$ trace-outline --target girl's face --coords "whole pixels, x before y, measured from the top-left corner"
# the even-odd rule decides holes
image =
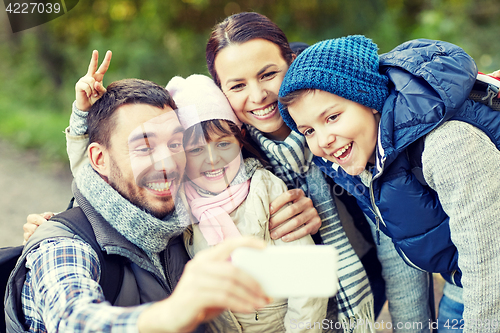
[[[225,190],[236,176],[241,165],[242,158],[241,155],[241,145],[234,135],[228,135],[212,133],[208,144],[202,136],[199,141],[191,142],[185,147],[186,159],[186,174],[191,181],[203,189],[215,193],[219,193]]]
[[[365,169],[368,162],[375,164],[375,152],[380,114],[375,110],[333,94],[319,90],[305,94],[294,103],[288,107],[289,113],[296,123],[299,131],[305,135],[308,145],[314,155],[321,157],[338,164],[350,175],[358,175]]]
[[[234,111],[241,122],[252,125],[272,139],[279,140],[284,140],[290,132],[280,115],[277,103],[280,86],[288,68],[288,64],[283,58],[279,47],[273,43],[263,39],[258,38],[239,44],[233,44],[223,49],[215,58],[215,69],[220,80],[222,90],[227,97]]]

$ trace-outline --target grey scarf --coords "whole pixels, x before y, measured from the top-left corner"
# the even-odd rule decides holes
[[[89,164],[85,164],[75,177],[75,181],[78,188],[83,196],[96,211],[115,229],[129,241],[144,251],[148,256],[159,271],[164,273],[159,257],[159,253],[165,249],[169,240],[181,234],[190,223],[187,211],[182,204],[177,204],[176,209],[162,220],[157,218],[140,208],[136,206],[123,197],[99,176]]]

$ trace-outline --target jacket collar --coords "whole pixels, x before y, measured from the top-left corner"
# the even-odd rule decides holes
[[[380,57],[380,71],[389,77],[390,94],[383,108],[380,122],[377,149],[377,172],[383,169],[384,165],[390,164],[396,157],[400,153],[415,141],[454,116],[461,109],[473,86],[477,73],[477,68],[472,58],[459,47],[449,43],[423,39],[406,42]]]

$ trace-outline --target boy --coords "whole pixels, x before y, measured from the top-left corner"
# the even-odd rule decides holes
[[[500,184],[497,180],[500,176],[500,113],[491,111],[487,106],[467,99],[477,76],[476,64],[463,50],[449,43],[419,39],[405,43],[379,58],[376,45],[363,36],[350,36],[345,38],[323,41],[305,50],[290,66],[280,90],[280,112],[289,127],[304,135],[318,165],[340,185],[356,197],[365,214],[375,223],[377,235],[380,229],[392,239],[400,255],[410,266],[442,274],[448,282],[440,305],[439,332],[448,327],[457,333],[463,326],[467,332],[497,331],[498,327],[500,291],[499,284],[500,245],[496,240],[500,234],[498,227],[500,208]],[[463,285],[463,308],[461,290],[451,284]]]

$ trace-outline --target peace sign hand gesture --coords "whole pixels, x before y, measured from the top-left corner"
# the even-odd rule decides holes
[[[106,88],[102,85],[104,75],[108,69],[111,60],[112,52],[108,50],[101,65],[97,70],[98,62],[98,50],[93,50],[92,57],[86,75],[79,80],[75,85],[76,97],[76,107],[82,111],[88,111],[91,106],[106,92]]]

